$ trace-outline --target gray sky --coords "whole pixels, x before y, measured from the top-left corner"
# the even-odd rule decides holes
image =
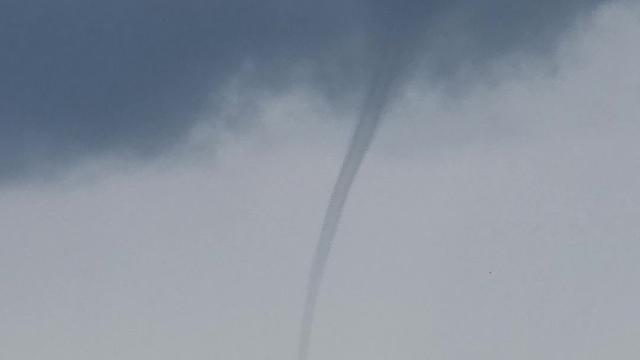
[[[180,4],[114,1],[90,6],[76,2],[6,2],[0,16],[0,39],[8,50],[0,63],[9,80],[0,83],[0,95],[8,100],[0,110],[0,295],[0,359],[293,359],[308,267],[327,198],[348,140],[359,94],[375,61],[372,57],[398,34],[419,33],[400,46],[417,48],[416,65],[389,110],[348,203],[323,288],[311,351],[311,359],[630,359],[639,353],[639,257],[640,173],[639,117],[640,7],[632,2],[541,1],[487,2],[486,8],[471,2],[322,2],[208,2],[191,0]],[[390,24],[404,24],[394,33]]]
[[[405,53],[408,49],[425,54],[423,58],[416,56],[416,62],[428,59],[431,76],[447,79],[463,65],[474,67],[513,51],[541,52],[552,47],[557,35],[579,14],[588,12],[604,0],[508,0],[477,1],[367,0],[292,1],[220,0],[149,1],[145,0],[81,1],[9,0],[0,4],[0,70],[3,80],[0,84],[0,181],[12,182],[54,175],[79,161],[110,154],[137,158],[157,155],[182,143],[191,128],[201,120],[198,114],[224,105],[220,92],[241,76],[244,80],[243,93],[286,91],[300,82],[300,71],[304,72],[308,85],[342,105],[352,106],[347,95],[362,89],[383,52]],[[246,119],[219,119],[211,120],[233,127],[242,127]]]

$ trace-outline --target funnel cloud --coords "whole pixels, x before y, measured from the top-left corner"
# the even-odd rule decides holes
[[[345,158],[333,189],[325,215],[310,271],[299,342],[298,359],[303,360],[307,359],[315,309],[321,284],[331,249],[349,192],[365,156],[370,146],[390,98],[394,84],[399,76],[400,69],[393,66],[377,73],[367,94]]]

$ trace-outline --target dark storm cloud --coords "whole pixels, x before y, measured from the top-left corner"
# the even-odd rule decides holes
[[[590,10],[599,0],[557,0],[553,1],[497,0],[486,1],[348,0],[307,1],[301,0],[188,0],[176,1],[122,0],[100,1],[63,0],[4,0],[0,6],[0,180],[19,179],[27,175],[55,170],[87,156],[115,151],[141,156],[154,154],[178,142],[197,120],[196,114],[246,63],[253,66],[252,87],[285,88],[291,80],[291,69],[298,64],[310,70],[311,84],[328,95],[363,88],[381,52],[418,52],[429,57],[433,76],[443,78],[463,63],[476,65],[513,50],[544,50],[577,13]]]

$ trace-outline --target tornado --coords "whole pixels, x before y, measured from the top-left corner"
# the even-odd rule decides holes
[[[301,327],[298,346],[298,360],[307,360],[315,313],[318,297],[332,246],[349,193],[362,163],[371,144],[379,124],[384,114],[399,76],[401,66],[399,66],[396,56],[388,51],[387,61],[380,62],[380,68],[373,75],[371,82],[364,99],[356,126],[351,139],[347,153],[344,159],[337,179],[333,188],[325,214],[315,251],[308,280],[307,290]]]

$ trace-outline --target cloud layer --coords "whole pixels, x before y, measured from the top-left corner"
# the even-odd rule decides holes
[[[0,180],[20,179],[27,175],[50,174],[85,157],[113,153],[138,156],[156,154],[183,141],[185,136],[201,118],[200,113],[224,106],[224,97],[219,95],[234,79],[246,79],[239,91],[246,98],[257,90],[282,91],[300,83],[300,72],[304,73],[305,83],[331,99],[344,99],[366,86],[372,68],[385,52],[399,52],[418,49],[433,78],[447,79],[463,65],[473,68],[499,56],[515,51],[538,52],[552,47],[557,36],[579,14],[587,12],[602,1],[554,1],[496,0],[479,3],[475,1],[360,0],[300,1],[281,0],[185,1],[130,1],[88,2],[69,0],[53,2],[41,0],[27,2],[12,0],[3,2],[0,9],[0,41],[2,45],[0,95]],[[238,126],[239,118],[231,120],[218,117],[212,121]]]

